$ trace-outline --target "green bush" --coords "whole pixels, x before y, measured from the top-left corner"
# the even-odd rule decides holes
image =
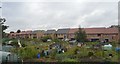
[[[22,47],[25,47],[28,46],[24,43],[22,43]]]
[[[61,61],[66,62],[79,62],[75,59],[65,58]]]
[[[75,55],[76,53],[79,49],[79,48],[75,46],[75,47],[70,48],[65,54],[68,55]]]
[[[55,59],[61,62],[63,59],[67,58],[67,55],[63,54],[56,54]]]
[[[7,38],[3,38],[2,41],[4,43],[11,40],[12,39]]]
[[[52,39],[51,36],[45,36],[40,39],[44,42],[47,42],[48,39]]]
[[[32,46],[26,46],[28,47],[20,48],[18,51],[18,53],[22,59],[29,59],[36,58],[37,54],[38,54],[38,50],[34,49],[36,48]]]
[[[88,56],[90,57],[94,55],[94,53],[92,52],[88,52]]]
[[[52,41],[55,42],[62,42],[58,39],[56,38]]]
[[[67,52],[64,53],[64,57],[73,59],[77,57],[79,54],[80,53],[76,53],[80,50],[79,49],[78,47],[74,47],[70,48]]]
[[[16,47],[19,47],[18,42],[12,42],[11,44]]]
[[[94,56],[103,57],[103,51],[97,51],[95,54],[96,55]]]
[[[57,53],[57,49],[53,49],[55,50],[52,50],[49,56],[51,59],[55,59],[55,57]]]

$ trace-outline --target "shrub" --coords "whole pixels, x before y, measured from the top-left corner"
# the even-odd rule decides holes
[[[27,46],[24,42],[22,45],[22,47],[26,47]]]
[[[103,57],[103,51],[96,51],[95,55],[99,57]]]
[[[60,40],[56,38],[52,41],[56,42],[60,42]]]
[[[61,61],[66,62],[77,62],[77,60],[75,59],[65,58]]]
[[[11,44],[14,46],[19,47],[18,42],[12,42]]]
[[[28,46],[24,48],[20,48],[18,51],[18,55],[19,54],[21,58],[26,59],[31,59],[36,57],[38,53],[38,51],[34,48],[36,47]]]
[[[72,48],[71,48],[66,52],[63,54],[68,58],[76,58],[78,54],[77,51],[78,53],[79,49],[78,47],[74,47]]]
[[[51,59],[55,59],[55,57],[57,53],[57,51],[56,53],[57,49],[53,49],[55,50],[52,50],[49,56]]]
[[[61,61],[66,58],[68,57],[64,54],[56,54],[55,59],[61,62]]]
[[[51,36],[45,36],[40,39],[44,42],[47,42],[48,39],[52,39]]]
[[[90,57],[94,55],[94,53],[92,52],[88,52],[88,56]]]

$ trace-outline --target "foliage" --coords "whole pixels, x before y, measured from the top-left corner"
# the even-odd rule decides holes
[[[7,20],[4,18],[0,18],[0,26],[2,26],[2,31],[6,30],[8,27],[9,26],[4,25],[4,22]]]
[[[120,28],[120,25],[112,25],[108,28],[112,28],[117,27],[115,28]]]
[[[2,36],[5,37],[5,33],[4,30],[6,30],[9,26],[4,25],[4,24],[6,20],[5,18],[0,18],[0,27],[2,27]]]
[[[82,58],[80,57],[87,56],[88,55],[88,51],[91,51],[85,48],[81,48],[80,47],[79,52],[76,56],[78,57],[76,58]]]
[[[76,35],[75,38],[77,41],[78,42],[84,42],[88,39],[86,39],[87,35],[86,37],[86,32],[84,31],[79,27],[78,31],[74,34]]]
[[[3,38],[2,41],[4,43],[11,40],[12,39],[7,38]]]
[[[19,47],[18,42],[12,42],[11,44],[16,47]]]
[[[96,54],[95,55],[99,57],[102,57],[103,55],[102,56],[103,52],[104,51],[98,51],[94,53]]]
[[[14,33],[14,31],[9,32],[12,33]]]
[[[78,47],[77,46],[73,46],[70,48],[68,47],[67,52],[59,54],[56,53],[56,49],[52,49],[50,52],[50,53],[51,54],[46,57],[41,55],[41,59],[44,58],[45,58],[47,62],[48,60],[50,61],[55,60],[59,62],[78,62],[82,60],[80,59],[87,60],[91,59],[90,61],[94,59],[95,61],[99,60],[97,61],[101,61],[105,58],[109,58],[108,55],[110,53],[114,54],[113,58],[110,58],[111,61],[117,61],[118,54],[113,50],[107,51],[104,52],[104,53],[105,54],[103,58],[103,52],[101,49],[95,50],[86,48],[86,46]],[[41,42],[38,43],[34,45],[30,45],[25,46],[25,47],[16,49],[16,54],[18,51],[18,54],[22,57],[20,58],[27,59],[36,59],[36,55],[43,50],[45,50],[49,48],[45,46],[47,46],[51,44],[52,43],[54,42],[47,43]],[[91,44],[98,44],[98,42],[90,42],[86,43],[87,45],[87,46],[91,46]],[[60,43],[66,47],[68,46],[70,45],[66,42],[62,42]],[[24,42],[24,40],[23,41],[21,44],[23,43],[24,44],[25,42],[25,45],[27,44],[26,43],[28,44],[30,43],[27,41]],[[93,53],[94,51],[94,55]],[[38,48],[40,49],[37,49]]]
[[[40,39],[44,42],[47,42],[48,39],[52,39],[51,36],[45,36]]]
[[[12,46],[19,47],[18,42],[18,40],[16,39],[12,39],[10,40],[14,42],[11,42]]]
[[[28,46],[24,43],[20,44],[23,46],[21,47],[25,47]]]
[[[21,31],[22,30],[17,30],[17,33],[20,33]]]
[[[64,54],[56,54],[55,59],[61,62],[61,61],[66,58],[68,57]]]
[[[75,61],[72,59],[76,57],[76,50],[78,50],[78,47],[72,47],[74,48],[70,48],[67,52],[61,54],[57,54],[55,55],[55,59],[61,62],[62,61],[73,61],[71,60]]]
[[[3,38],[2,40],[4,45],[5,44],[7,43],[5,42],[13,41],[10,43],[14,46],[18,47],[18,43],[17,39],[15,39]]]
[[[94,53],[92,52],[88,52],[88,56],[90,57],[94,55]]]
[[[61,61],[66,62],[79,62],[75,59],[65,58]]]
[[[55,42],[60,42],[60,40],[56,38],[52,41]]]
[[[55,59],[57,49],[53,49],[55,50],[52,50],[49,56],[51,59]]]
[[[18,55],[23,59],[29,59],[36,58],[36,57],[38,53],[38,51],[35,47],[31,46],[26,46],[28,47],[20,48],[18,51]]]
[[[118,60],[120,60],[120,51],[118,52]],[[119,61],[120,62],[120,61]]]
[[[73,47],[71,48],[66,52],[64,53],[67,58],[75,58],[78,54],[79,48],[77,47]]]

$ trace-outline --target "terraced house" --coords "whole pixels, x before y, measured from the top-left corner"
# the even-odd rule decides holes
[[[65,28],[67,29],[58,29],[56,33],[56,37],[59,39],[68,39],[69,28]]]
[[[55,35],[56,31],[57,30],[48,30],[44,32],[44,36],[51,36],[52,38],[53,39],[57,37]]]
[[[78,30],[78,28],[67,28],[63,29],[58,29],[57,31],[55,30],[49,30],[45,31],[43,30],[29,31],[23,31],[20,33],[11,33],[9,34],[9,38],[18,38],[16,37],[25,38],[31,38],[31,39],[35,38],[39,39],[45,36],[49,36],[48,35],[52,37],[52,39],[57,38],[63,40],[67,39],[71,40],[75,40],[75,32],[79,31]],[[119,39],[119,35],[120,35],[118,30],[119,29],[114,27],[112,28],[106,28],[102,27],[104,28],[83,28],[81,29],[85,31],[87,35],[87,39],[90,41],[100,41],[113,42],[113,41],[117,42]]]
[[[43,37],[45,31],[43,30],[36,30],[34,31],[23,31],[19,33],[11,33],[9,34],[9,38],[31,38],[31,39],[35,38],[39,39]]]
[[[39,39],[42,38],[45,32],[44,30],[34,30],[36,31],[32,31],[31,38],[35,38]]]
[[[10,38],[31,38],[32,31],[23,31],[19,33],[11,33],[7,36]]]
[[[119,33],[118,28],[82,28],[84,29],[81,29],[85,31],[87,35],[87,39],[90,41],[104,41],[109,42],[118,41],[119,39]],[[67,38],[71,39],[75,39],[75,32],[78,31],[78,28],[73,28],[69,30],[69,36],[68,34],[69,37]]]

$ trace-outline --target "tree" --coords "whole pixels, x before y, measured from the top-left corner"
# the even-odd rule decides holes
[[[17,33],[20,33],[21,31],[22,30],[17,30]]]
[[[9,26],[4,25],[4,24],[6,20],[5,18],[0,18],[0,27],[1,29],[0,30],[2,30],[2,37],[5,37],[5,33],[4,30],[6,30]]]
[[[120,25],[112,25],[108,28],[114,28],[115,27],[116,28],[120,28]]]
[[[43,36],[41,40],[44,42],[47,42],[48,39],[52,39],[51,36],[44,36],[44,38]]]
[[[57,38],[53,39],[53,41],[57,43],[61,41],[62,40],[60,40]]]
[[[12,33],[14,33],[14,31],[9,32]]]
[[[94,53],[92,52],[88,52],[88,56],[90,57],[94,55]]]
[[[16,50],[15,50],[15,52],[17,52],[18,54],[23,60],[27,60],[27,59],[33,59],[33,58],[36,58],[37,55],[39,51],[38,50],[36,50],[36,48],[34,46],[27,46],[23,48],[23,47]],[[14,52],[14,51],[13,52]]]
[[[85,42],[87,40],[86,37],[86,32],[84,30],[83,31],[79,25],[78,31],[74,34],[76,35],[75,38],[77,41],[78,42]]]

